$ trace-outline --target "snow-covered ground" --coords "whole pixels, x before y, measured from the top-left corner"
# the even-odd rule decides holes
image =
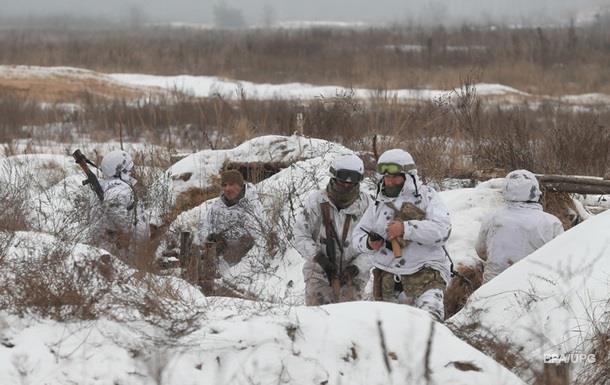
[[[441,384],[520,385],[524,383],[502,366],[457,338],[443,325],[432,322],[425,312],[410,307],[373,302],[349,303],[317,307],[275,308],[262,313],[255,305],[237,300],[227,300],[221,308],[206,309],[205,315],[194,320],[193,332],[174,338],[164,338],[163,331],[149,325],[135,322],[116,322],[106,319],[84,322],[59,323],[46,319],[19,318],[1,313],[0,383],[5,384],[154,384],[283,384],[383,384],[392,383],[411,384],[434,383]]]
[[[478,327],[472,332],[476,336],[484,336],[509,345],[530,363],[531,369],[540,370],[545,354],[591,354],[592,348],[589,342],[596,326],[602,326],[608,313],[608,295],[610,288],[610,211],[606,211],[569,230],[508,269],[476,291],[470,298],[465,308],[448,321],[457,329],[467,329],[469,325],[476,323]],[[576,375],[580,370],[586,370],[586,365],[592,363],[585,361],[573,362],[572,369]]]
[[[375,384],[398,383],[419,384],[423,382],[449,384],[524,384],[517,377],[485,355],[458,339],[444,326],[433,321],[426,312],[410,307],[384,303],[358,302],[315,307],[294,307],[233,299],[205,298],[191,286],[178,279],[151,276],[147,282],[112,256],[99,263],[104,251],[78,244],[70,245],[49,236],[22,232],[15,235],[4,253],[11,265],[3,265],[2,280],[19,279],[19,270],[10,269],[14,265],[32,266],[48,262],[45,258],[52,250],[65,268],[63,280],[74,274],[76,290],[92,303],[97,317],[87,320],[56,321],[52,318],[26,314],[20,317],[5,311],[0,312],[0,383],[5,384],[182,384],[267,384],[278,383],[301,384]],[[159,319],[143,310],[153,297],[163,305],[168,318]],[[151,292],[151,282],[156,282],[156,288],[172,287],[171,296],[165,291]],[[62,284],[54,285],[50,280],[49,292],[62,291]],[[126,301],[117,306],[117,298]],[[56,253],[63,246],[66,253]],[[65,314],[71,314],[67,305]]]
[[[432,322],[427,314],[411,307],[380,303],[363,302],[304,308],[303,260],[292,244],[292,227],[308,193],[327,185],[331,159],[352,150],[335,143],[295,135],[258,137],[227,150],[207,150],[191,154],[168,168],[152,189],[166,189],[174,199],[192,187],[204,189],[218,182],[214,179],[226,163],[282,163],[284,168],[256,185],[267,215],[263,228],[275,233],[278,244],[270,255],[265,247],[255,247],[237,266],[221,268],[222,279],[234,282],[236,288],[258,299],[253,301],[203,296],[195,287],[176,277],[143,275],[102,250],[78,243],[87,240],[75,212],[92,193],[80,183],[83,177],[71,157],[46,148],[50,154],[2,157],[4,187],[26,183],[36,173],[37,184],[26,193],[27,225],[38,232],[0,233],[0,282],[16,283],[35,267],[54,261],[44,257],[52,254],[63,267],[60,278],[86,302],[91,319],[58,321],[31,311],[20,317],[6,305],[0,315],[0,384],[37,383],[120,384],[183,383],[246,384],[250,383],[331,384],[441,383],[446,384],[523,384],[514,375],[452,334],[445,326]],[[589,335],[587,317],[599,317],[607,300],[610,265],[610,211],[589,219],[514,266],[477,291],[465,309],[450,320],[458,329],[475,320],[519,349],[535,364],[548,351],[562,353],[588,349],[582,343]],[[439,192],[451,213],[453,229],[447,248],[456,263],[470,265],[477,261],[474,244],[480,224],[486,214],[502,205],[503,178],[483,182],[474,188],[460,188]],[[167,240],[185,230],[195,233],[212,199],[179,215],[170,226],[166,241],[159,246],[158,255],[168,246]],[[374,180],[366,179],[362,189],[373,194]],[[163,306],[152,312],[143,305],[152,303],[158,299]],[[65,287],[49,280],[50,292]],[[17,291],[3,299],[16,298],[23,292]]]
[[[104,82],[117,87],[125,87],[129,89],[138,90],[147,95],[158,95],[160,91],[173,92],[177,91],[200,97],[212,97],[218,94],[228,99],[239,99],[244,95],[252,99],[293,99],[308,100],[318,98],[331,98],[348,95],[365,100],[379,95],[379,91],[374,89],[352,88],[328,85],[316,85],[300,83],[276,84],[259,84],[246,81],[209,76],[193,76],[189,75],[161,76],[142,74],[129,74],[125,73],[105,74],[83,69],[67,67],[48,67],[0,65],[0,78],[41,77],[55,77],[83,81],[93,81]],[[580,95],[568,95],[560,97],[553,97],[542,95],[532,95],[502,84],[493,84],[481,83],[475,85],[476,93],[483,98],[501,98],[506,101],[515,100],[521,102],[526,99],[562,102],[573,105],[610,105],[610,95],[595,93]],[[400,101],[437,100],[441,98],[449,98],[455,95],[455,90],[413,89],[393,89],[384,91],[382,96]]]

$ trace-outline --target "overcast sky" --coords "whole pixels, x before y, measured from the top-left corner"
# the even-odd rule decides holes
[[[429,20],[435,23],[442,22],[470,20],[518,23],[540,23],[558,20],[567,20],[582,10],[590,10],[602,6],[610,6],[610,0],[223,0],[226,5],[242,10],[248,24],[260,24],[263,19],[263,8],[273,9],[274,20],[330,20],[337,21],[392,22]],[[0,0],[0,16],[31,16],[62,15],[98,17],[114,19],[128,19],[135,8],[150,21],[176,21],[210,23],[213,19],[212,14],[213,5],[219,0]]]

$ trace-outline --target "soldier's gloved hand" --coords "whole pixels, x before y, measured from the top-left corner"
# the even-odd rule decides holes
[[[318,263],[324,271],[325,272],[330,284],[332,279],[336,277],[337,271],[335,264],[330,261],[328,257],[324,254],[323,253],[319,253],[314,257],[314,261]]]
[[[341,283],[342,285],[352,281],[354,278],[358,276],[359,272],[359,270],[357,266],[353,265],[348,265],[343,271],[341,275]]]

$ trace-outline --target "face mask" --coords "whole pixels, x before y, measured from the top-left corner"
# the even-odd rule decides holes
[[[396,186],[389,186],[383,185],[382,190],[383,194],[388,197],[393,198],[397,197],[400,193],[404,185],[404,182],[403,184]]]
[[[358,198],[359,194],[359,185],[358,183],[346,185],[338,183],[333,177],[330,181],[327,187],[327,192],[329,197],[332,202],[336,206],[341,209],[349,206]]]

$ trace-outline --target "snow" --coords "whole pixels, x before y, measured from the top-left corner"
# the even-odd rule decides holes
[[[54,254],[66,259],[62,262],[67,277],[89,266],[93,267],[91,278],[80,290],[96,299],[100,315],[94,319],[58,321],[48,317],[26,314],[19,316],[4,311],[0,313],[0,384],[34,383],[57,384],[139,384],[160,383],[169,384],[207,383],[214,384],[287,383],[294,384],[333,383],[374,384],[397,383],[422,384],[428,359],[430,382],[450,384],[524,384],[517,377],[491,359],[457,338],[444,326],[433,321],[426,312],[410,307],[386,303],[358,302],[314,307],[292,306],[215,297],[205,298],[194,288],[178,278],[149,276],[150,280],[171,285],[177,289],[171,297],[163,299],[170,318],[160,320],[128,307],[109,307],[108,296],[129,296],[131,306],[149,301],[150,284],[142,284],[133,270],[112,257],[111,267],[121,278],[111,282],[95,273],[105,251],[80,244],[66,243],[46,234],[17,232],[10,241],[5,255],[9,262],[0,272],[4,281],[14,279],[20,274],[10,266],[34,266],[45,263],[49,250],[61,249],[66,253]]]
[[[303,259],[292,246],[292,227],[296,217],[303,207],[303,203],[309,193],[326,185],[330,176],[329,171],[332,160],[343,154],[354,153],[350,150],[337,144],[319,139],[307,138],[295,135],[290,137],[276,136],[264,136],[248,141],[233,149],[225,150],[205,150],[187,157],[173,165],[168,171],[172,181],[172,195],[176,196],[181,192],[193,187],[205,188],[211,185],[227,160],[245,162],[286,162],[287,166],[276,174],[258,183],[256,187],[266,213],[261,232],[275,231],[280,256],[268,256],[265,248],[253,248],[239,264],[223,271],[223,277],[230,282],[237,282],[240,288],[272,302],[281,300],[285,303],[300,304],[304,302],[304,284],[302,276]],[[174,238],[173,244],[177,245],[177,235],[184,231],[197,233],[199,225],[213,200],[209,200],[195,208],[183,213],[171,224],[169,232]],[[157,253],[158,257],[168,247],[168,243],[163,243]],[[188,181],[178,178],[186,173],[192,175]],[[370,181],[362,187],[370,189]],[[200,244],[201,240],[195,239],[195,244]]]
[[[544,353],[589,353],[586,341],[591,335],[591,328],[607,310],[608,292],[610,285],[610,211],[606,211],[569,230],[511,267],[477,290],[469,300],[465,308],[448,321],[460,330],[473,322],[479,323],[476,334],[494,336],[499,340],[507,343],[522,354],[533,365],[533,369],[540,369]],[[583,367],[574,365],[572,370],[577,371]]]
[[[0,382],[4,384],[31,383],[60,384],[147,384],[151,383],[176,384],[269,384],[274,383],[307,384],[382,384],[393,383],[416,384],[423,383],[425,376],[426,347],[431,325],[434,325],[429,357],[430,383],[455,384],[524,384],[518,378],[492,360],[457,338],[445,326],[432,322],[425,312],[410,307],[380,303],[351,303],[309,308],[275,309],[262,314],[249,304],[234,300],[226,302],[222,311],[209,310],[205,318],[197,319],[195,330],[187,335],[163,339],[154,327],[133,323],[119,323],[106,319],[89,322],[58,323],[45,319],[18,318],[10,315],[0,314],[10,326],[0,332],[5,343],[10,342],[14,347],[0,346]],[[460,363],[471,365],[473,369],[465,371],[458,369]],[[384,353],[380,340],[380,329],[383,333],[386,349]],[[388,360],[388,370],[383,358]]]
[[[177,195],[193,187],[205,189],[213,184],[213,178],[219,174],[226,162],[253,163],[276,163],[289,164],[299,160],[312,158],[326,154],[333,155],[352,153],[352,151],[340,145],[322,140],[294,135],[289,137],[276,135],[266,135],[249,140],[232,149],[222,150],[204,150],[188,156],[174,164],[168,171],[173,181],[173,192]],[[190,174],[187,180],[183,180]]]
[[[312,158],[295,162],[271,177],[260,182],[256,187],[268,217],[274,219],[262,224],[276,233],[281,253],[275,257],[266,255],[259,249],[254,249],[237,265],[223,271],[222,275],[228,281],[241,283],[240,288],[272,302],[282,299],[282,302],[297,305],[304,303],[304,285],[302,274],[304,260],[292,245],[292,228],[295,219],[302,209],[307,196],[317,189],[324,188],[330,176],[329,170],[332,160],[339,155],[351,151],[344,147],[325,141],[295,136],[290,137],[268,136],[247,141],[234,149],[224,150],[207,150],[191,155],[172,166],[168,172],[172,176],[173,190],[184,191],[191,186],[207,187],[219,172],[226,159],[254,162],[263,162],[272,159],[294,160],[308,157]],[[481,222],[487,214],[503,205],[501,190],[505,179],[499,178],[480,184],[476,187],[444,191],[439,194],[450,210],[453,227],[452,234],[446,247],[455,264],[474,265],[479,260],[473,248]],[[174,245],[178,245],[177,236],[183,231],[197,233],[199,224],[213,201],[212,199],[180,215],[170,227]],[[372,196],[375,192],[375,181],[367,178],[362,182],[362,190]],[[284,158],[273,155],[278,149],[268,143],[274,143],[282,148],[290,148],[296,151],[284,152]],[[186,183],[176,177],[191,172],[192,176]],[[169,247],[167,243],[163,243],[157,252],[158,257]],[[260,268],[260,260],[268,260],[270,264],[265,270]],[[306,151],[298,150],[298,142]],[[268,153],[258,149],[269,149]]]
[[[234,80],[208,76],[193,76],[189,75],[163,76],[136,74],[110,74],[109,76],[116,81],[124,83],[134,87],[142,86],[149,87],[156,87],[168,90],[178,90],[197,97],[210,97],[216,95],[220,95],[228,99],[240,99],[244,93],[249,99],[300,99],[307,100],[319,98],[331,98],[349,95],[359,99],[368,99],[379,93],[377,89],[349,88],[338,86],[319,86],[303,83],[271,84],[258,84],[246,81]],[[449,96],[454,90],[412,89],[393,89],[384,91],[384,96],[391,99],[395,98],[400,101],[419,100],[432,100]],[[479,96],[490,96],[511,94],[528,95],[511,87],[498,84],[489,84],[482,83],[474,85]]]
[[[209,188],[226,162],[252,163],[275,162],[284,163],[285,168],[256,185],[269,219],[262,225],[274,231],[278,242],[274,255],[265,254],[265,248],[255,247],[238,265],[221,267],[222,279],[235,283],[235,287],[258,301],[203,296],[198,289],[178,277],[144,275],[100,249],[77,242],[84,239],[80,222],[73,215],[93,194],[80,184],[84,176],[71,157],[60,153],[3,157],[4,171],[0,175],[8,186],[37,174],[37,185],[26,192],[27,224],[37,232],[0,233],[0,246],[5,263],[0,265],[0,282],[14,282],[35,266],[43,266],[48,255],[60,255],[63,269],[56,283],[49,283],[49,290],[59,290],[61,279],[88,272],[77,292],[94,299],[95,317],[86,321],[70,318],[61,321],[35,313],[0,312],[0,384],[34,383],[123,384],[186,384],[191,383],[236,384],[285,382],[290,384],[335,383],[373,384],[425,382],[424,364],[430,325],[435,325],[429,359],[430,383],[457,384],[523,384],[515,375],[453,335],[444,325],[433,323],[427,313],[408,306],[370,302],[345,303],[320,307],[304,307],[303,259],[292,245],[292,227],[307,195],[328,183],[330,163],[339,155],[354,153],[348,148],[328,141],[300,136],[269,135],[251,139],[232,149],[206,150],[191,154],[170,167],[157,182],[169,189],[174,197],[192,187]],[[588,337],[588,317],[599,317],[607,298],[610,267],[610,211],[594,217],[562,235],[478,290],[465,309],[450,320],[459,329],[477,317],[484,327],[518,347],[523,346],[525,356],[533,362],[541,362],[543,353],[581,351],[587,347],[579,345]],[[453,229],[447,248],[456,264],[473,264],[477,259],[473,246],[483,217],[503,204],[501,189],[505,180],[499,177],[472,187],[439,192],[451,213]],[[170,226],[168,239],[183,231],[197,232],[198,224],[213,200],[209,200],[179,216]],[[143,306],[154,298],[160,302],[162,314],[148,314]],[[109,258],[116,280],[109,282],[99,270]],[[382,327],[390,370],[386,369],[378,321]],[[375,181],[367,178],[362,185],[363,192],[374,193]],[[480,370],[461,370],[470,365]],[[545,343],[540,343],[538,332],[542,333]],[[156,253],[169,246],[165,242]]]
[[[474,247],[482,221],[490,213],[503,206],[504,202],[501,190],[505,182],[504,178],[496,178],[480,184],[476,187],[444,191],[439,193],[443,201],[449,209],[451,215],[452,231],[446,247],[455,264],[460,264],[473,266],[478,260]]]
[[[272,99],[290,99],[309,100],[319,98],[332,98],[346,96],[367,100],[379,94],[378,89],[355,88],[327,85],[315,85],[303,83],[271,84],[260,84],[247,81],[223,78],[215,76],[198,76],[186,75],[164,76],[122,73],[104,74],[84,69],[68,67],[51,67],[0,65],[0,78],[51,77],[71,78],[80,81],[94,80],[118,87],[122,86],[141,91],[149,95],[156,94],[162,90],[169,92],[179,91],[198,97],[212,97],[219,95],[227,99],[238,100],[245,94],[248,98],[261,100]],[[543,95],[532,95],[502,84],[479,83],[474,85],[477,95],[484,97],[520,97],[539,98],[545,101],[556,101],[579,105],[606,105],[610,99],[609,95],[599,93],[578,95],[569,95],[557,98]],[[440,98],[450,98],[456,95],[456,89],[439,90],[431,89],[392,89],[383,91],[383,97],[394,98],[400,101],[436,100]]]

